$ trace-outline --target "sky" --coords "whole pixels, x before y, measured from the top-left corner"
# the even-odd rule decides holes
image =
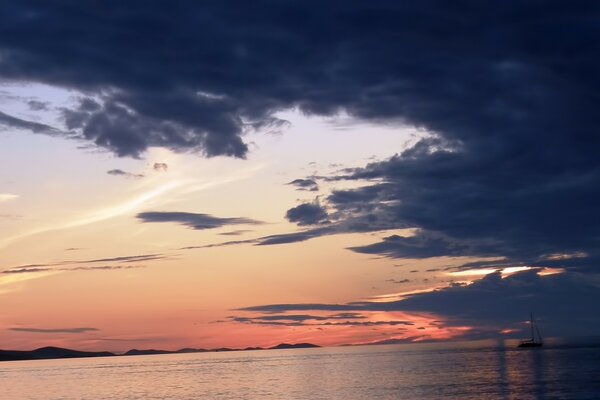
[[[252,2],[134,1],[123,2],[17,1],[0,5],[0,349],[29,349],[50,345],[89,350],[165,349],[272,346],[285,341],[332,345],[527,337],[529,313],[533,312],[545,337],[599,336],[600,322],[595,306],[600,299],[600,213],[599,66],[600,34],[597,2],[509,1]]]

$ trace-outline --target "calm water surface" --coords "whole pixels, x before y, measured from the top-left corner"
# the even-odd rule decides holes
[[[210,353],[79,359],[4,362],[0,364],[0,398],[7,400],[35,399],[44,400],[88,399],[92,400],[203,399],[345,399],[591,399],[600,399],[600,346],[563,347],[558,346],[541,349],[517,349],[512,346],[488,342],[465,342],[461,343],[396,345],[217,353]]]

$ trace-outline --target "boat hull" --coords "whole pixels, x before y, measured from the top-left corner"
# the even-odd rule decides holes
[[[520,348],[531,348],[542,347],[543,345],[543,343],[533,342],[523,342],[525,343],[521,343],[517,346]]]

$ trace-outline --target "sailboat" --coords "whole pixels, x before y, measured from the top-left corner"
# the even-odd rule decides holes
[[[519,348],[523,348],[542,347],[543,345],[543,340],[538,328],[534,321],[533,315],[531,312],[530,316],[531,338],[522,340],[518,346]],[[537,334],[537,340],[536,340],[536,332]]]

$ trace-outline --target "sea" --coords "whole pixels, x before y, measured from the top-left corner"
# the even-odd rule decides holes
[[[76,400],[223,399],[341,399],[345,400],[374,399],[600,399],[600,342],[565,343],[560,341],[534,349],[520,349],[511,341],[478,341],[474,342],[433,343],[248,351],[110,357],[54,360],[0,362],[0,400]]]

